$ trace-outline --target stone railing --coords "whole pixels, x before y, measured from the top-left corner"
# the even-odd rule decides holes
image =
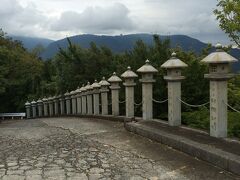
[[[102,115],[108,115],[108,108],[111,107],[113,116],[119,116],[119,94],[120,88],[119,83],[123,82],[114,72],[113,75],[107,80],[103,77],[99,84],[96,80],[93,84],[88,83],[87,85],[70,92],[67,92],[63,95],[40,99],[37,102],[33,101],[31,103],[27,102],[25,105],[27,118],[46,117],[65,115],[93,115],[97,116]],[[134,101],[134,86],[137,84],[133,81],[139,76],[132,71],[130,67],[121,75],[124,81],[123,85],[125,86],[125,101],[126,113],[125,115],[128,119],[134,117],[134,105],[138,105],[142,105],[142,120],[149,120],[153,118],[153,102],[158,103],[162,103],[168,101],[168,122],[170,126],[181,126],[181,103],[191,106],[197,107],[202,105],[191,105],[181,100],[181,81],[185,78],[181,74],[182,68],[186,68],[188,64],[186,64],[176,57],[176,53],[172,53],[172,57],[164,63],[161,67],[167,69],[167,75],[163,77],[168,83],[168,97],[166,100],[160,101],[153,99],[152,94],[153,84],[155,81],[153,77],[158,71],[150,64],[149,60],[146,60],[146,64],[139,68],[137,71],[141,76],[140,82],[142,83],[142,101],[138,104]],[[215,51],[201,61],[209,64],[209,73],[204,76],[210,80],[210,135],[216,137],[227,137],[227,80],[234,76],[229,71],[229,64],[238,60],[223,51],[221,45],[218,44]],[[111,90],[111,102],[108,101],[108,94]],[[209,104],[208,103],[202,104],[203,105]]]

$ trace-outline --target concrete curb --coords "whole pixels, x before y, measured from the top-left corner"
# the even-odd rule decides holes
[[[202,160],[206,161],[215,165],[225,170],[229,171],[238,175],[240,175],[240,156],[215,148],[209,145],[199,143],[183,137],[171,134],[167,132],[161,131],[156,131],[156,129],[149,127],[136,123],[127,123],[125,127],[129,131],[148,138],[169,146],[175,149],[183,152]]]
[[[66,115],[66,117],[73,117],[88,118],[100,119],[112,121],[124,122],[125,118],[124,116],[120,116],[104,115]]]

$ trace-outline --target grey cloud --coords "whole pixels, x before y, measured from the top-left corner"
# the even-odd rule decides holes
[[[5,16],[13,16],[20,11],[21,11],[22,7],[20,6],[16,0],[1,0],[0,13],[0,15],[4,17]],[[1,19],[2,21],[2,18]]]
[[[116,3],[111,6],[105,7],[89,7],[85,9],[82,13],[72,12],[74,11],[68,11],[63,13],[58,21],[52,24],[52,30],[58,31],[77,30],[87,33],[113,33],[114,31],[125,30],[130,30],[134,28],[134,24],[132,20],[130,19],[129,15],[129,11],[125,5],[118,3]]]
[[[25,7],[21,6],[17,0],[1,0],[0,13],[1,18],[0,19],[0,27],[5,31],[8,33],[16,35],[37,36],[40,31],[42,25],[47,22],[47,17],[46,17],[39,11],[37,9],[33,4],[29,4],[29,5]]]
[[[33,1],[27,1],[28,6],[22,6],[19,2],[20,0],[1,0],[0,13],[0,27],[9,34],[20,35],[44,37],[58,39],[67,36],[82,33],[105,34],[136,33],[140,33],[144,32],[148,33],[169,34],[186,34],[204,41],[217,42],[215,41],[229,42],[227,37],[220,29],[212,12],[216,5],[218,0],[183,0],[135,0],[131,1],[123,0],[85,0],[81,1],[77,0],[65,1],[67,0],[52,0],[50,3],[49,0],[41,0],[45,2],[45,6],[49,4],[51,5],[58,2],[59,7],[64,9],[64,5],[70,2],[79,7],[84,2],[88,1],[91,6],[86,8],[81,12],[77,12],[77,10],[66,11],[61,14],[59,18],[55,16],[58,12],[48,15],[43,5],[36,3],[37,0]],[[45,14],[38,10],[42,8]],[[113,4],[113,2],[122,2],[118,3]],[[38,4],[37,8],[34,4]],[[97,3],[101,6],[96,6]],[[85,7],[86,4],[81,6]]]
[[[180,33],[186,32],[184,33],[194,33],[202,31],[212,31],[217,29],[215,17],[213,15],[213,10],[216,5],[217,0],[212,1],[206,0],[196,1],[198,0],[186,0],[182,1],[176,0],[167,0],[169,1],[161,0],[144,0],[145,4],[152,9],[159,15],[158,20],[154,18],[151,23],[151,19],[147,19],[148,23],[156,24],[159,28],[160,25],[162,31],[175,33],[179,32]]]
[[[159,13],[158,19],[153,19],[149,18],[145,22],[144,19],[137,24],[143,24],[139,28],[140,31],[155,32],[162,34],[185,34],[197,38],[206,42],[214,42],[218,41],[225,42],[230,42],[226,35],[220,29],[217,21],[213,13],[213,11],[217,4],[217,0],[211,0],[213,1],[205,0],[198,1],[196,0],[186,0],[182,1],[176,0],[144,0],[145,5],[153,9],[154,11]]]

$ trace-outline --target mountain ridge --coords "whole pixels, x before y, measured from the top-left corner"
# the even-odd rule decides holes
[[[135,42],[140,39],[145,43],[148,45],[152,45],[153,43],[153,34],[136,34],[120,35],[112,36],[102,35],[82,34],[84,35],[79,35],[68,37],[71,41],[73,43],[78,44],[82,47],[85,48],[89,48],[89,46],[91,42],[95,42],[97,46],[105,46],[111,49],[114,53],[119,53],[130,50],[134,47]],[[178,45],[182,47],[184,51],[185,50],[193,50],[198,53],[204,48],[208,45],[198,40],[185,35],[172,35],[170,36],[160,36],[160,38],[164,40],[165,39],[169,38],[171,43],[171,46],[174,47]],[[67,42],[67,38],[64,38],[49,44],[44,53],[43,51],[42,57],[43,59],[47,59],[52,57],[58,52],[59,48],[60,47],[64,49],[67,48],[68,43]]]
[[[24,36],[20,36],[10,35],[12,36],[8,36],[10,37],[14,40],[17,40],[22,42],[24,47],[29,50],[31,50],[37,46],[37,45],[41,45],[45,48],[47,48],[47,46],[51,43],[55,41],[50,39],[44,38],[32,37]]]

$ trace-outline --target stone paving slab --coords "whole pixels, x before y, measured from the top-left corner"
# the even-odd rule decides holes
[[[211,137],[206,133],[192,130],[188,128],[176,127],[171,127],[166,124],[156,120],[150,120],[146,121],[133,122],[126,124],[126,128],[130,131],[157,141],[163,144],[165,144],[183,152],[184,152],[200,159],[211,163],[222,168],[237,174],[240,175],[240,143],[237,141],[233,141]]]
[[[121,179],[125,180],[132,179],[147,179],[151,180],[160,179],[178,179],[182,180],[187,179],[217,179],[221,180],[238,179],[239,177],[180,152],[172,149],[166,146],[143,137],[127,132],[122,123],[97,119],[67,118],[48,118],[44,119],[7,121],[0,125],[0,179],[6,180],[19,179],[55,179],[59,180],[74,179],[86,180],[97,179]]]

